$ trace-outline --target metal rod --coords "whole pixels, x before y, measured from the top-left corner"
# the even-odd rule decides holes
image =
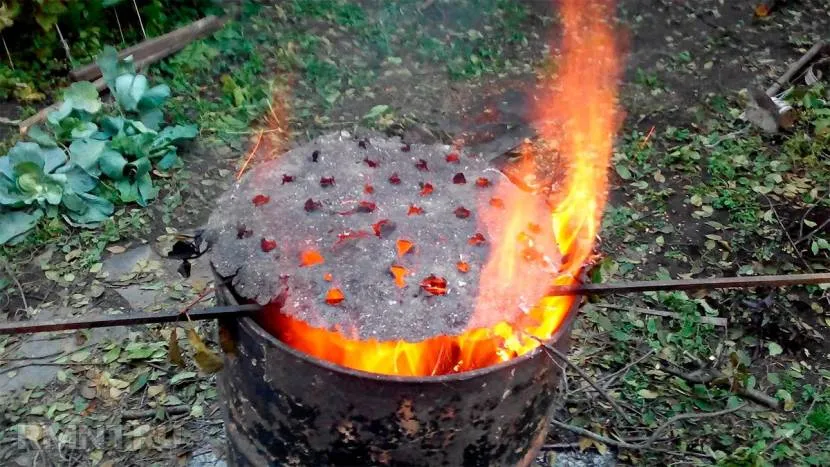
[[[548,295],[556,296],[569,295],[604,295],[653,291],[686,290],[706,290],[731,288],[776,287],[830,283],[830,273],[779,275],[740,277],[622,282],[598,284],[586,284],[575,286],[555,287],[548,290]],[[186,313],[176,310],[151,313],[147,312],[137,312],[120,315],[96,315],[77,319],[12,322],[0,323],[0,335],[59,331],[130,325],[176,322],[180,321],[231,318],[248,315],[261,309],[260,305],[252,304],[227,306],[197,309]]]
[[[252,304],[245,305],[213,307],[192,310],[185,313],[178,310],[157,312],[142,312],[126,313],[122,315],[96,315],[74,319],[60,320],[26,321],[6,322],[0,323],[0,335],[59,331],[143,324],[164,323],[193,320],[202,320],[233,317],[250,314],[261,309],[260,305]]]
[[[586,284],[575,286],[560,286],[549,289],[547,294],[552,296],[573,295],[605,295],[625,293],[653,291],[686,290],[705,290],[735,288],[768,287],[780,287],[798,285],[812,285],[826,283],[830,283],[830,273],[752,276],[709,278],[673,280],[639,281],[591,284]]]

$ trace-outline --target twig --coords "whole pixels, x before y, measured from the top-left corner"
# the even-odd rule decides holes
[[[796,242],[796,244],[800,243],[803,238],[803,227],[806,220],[807,216],[829,196],[830,196],[830,189],[825,194],[815,201],[804,213],[801,218],[799,226],[799,238]]]
[[[682,319],[682,315],[672,312],[640,307],[629,307],[621,305],[605,304],[594,304],[594,306],[602,308],[622,310],[651,315],[674,318],[675,319]],[[722,327],[727,326],[728,322],[726,318],[706,316],[699,316],[701,323]]]
[[[613,383],[614,379],[624,374],[632,368],[648,358],[656,352],[652,349],[634,361],[629,363],[619,370],[610,375],[609,375],[598,381],[602,386],[604,390],[608,390]],[[588,390],[591,386],[583,386],[576,389],[569,394],[573,395]]]
[[[126,43],[122,27],[119,16],[117,10],[117,8],[114,8],[114,13],[119,31],[121,39],[121,43],[124,44]]]
[[[742,397],[777,411],[780,407],[779,401],[759,391],[745,388],[740,386],[734,388],[728,377],[718,370],[713,368],[698,370],[687,373],[682,372],[669,367],[671,363],[662,359],[661,361],[668,366],[660,369],[672,375],[694,384],[713,384],[725,388]]]
[[[823,230],[830,222],[830,216],[823,223],[819,225],[809,233],[800,238],[795,241],[795,246],[811,238],[816,234]]]
[[[686,413],[673,416],[659,427],[644,441],[640,444],[644,447],[650,446],[653,442],[659,438],[661,434],[673,424],[682,420],[714,418],[735,412],[744,408],[746,405],[745,403],[735,407],[714,412],[698,412]]]
[[[13,70],[15,70],[15,66],[10,52],[5,40],[4,36],[0,33],[0,41],[1,39],[11,68]]]
[[[784,225],[773,204],[768,196],[762,194],[767,201],[780,227],[794,250],[794,252],[799,258],[808,271],[813,272],[813,270],[803,257],[797,245],[793,240],[788,231]]]
[[[215,291],[214,287],[209,287],[204,290],[194,299],[181,310],[181,313],[184,314],[188,313],[193,307],[208,297],[212,293]]]
[[[652,447],[653,443],[658,440],[663,433],[672,425],[683,420],[697,420],[717,417],[733,413],[744,408],[746,403],[739,406],[714,412],[693,412],[676,415],[670,418],[656,429],[650,436],[640,443],[632,443],[627,440],[615,440],[583,428],[561,422],[555,419],[550,422],[555,426],[565,429],[574,433],[617,448],[635,450],[647,450],[661,452],[671,452],[671,451]],[[682,453],[699,457],[711,458],[709,455],[687,451]]]
[[[565,429],[574,433],[603,443],[607,445],[625,449],[629,449],[636,450],[643,449],[640,445],[631,443],[624,441],[620,441],[612,439],[583,428],[561,422],[555,419],[551,420],[551,422],[554,426]]]
[[[607,391],[603,390],[587,373],[578,366],[569,360],[567,356],[554,347],[542,341],[534,336],[530,336],[538,341],[543,349],[551,360],[553,360],[552,354],[556,356],[572,369],[598,392],[602,396],[607,400],[614,410],[620,414],[627,423],[631,424],[633,422],[628,415],[610,395]]]
[[[71,54],[70,49],[57,23],[54,24],[55,28],[59,36],[61,44],[65,50],[65,52],[69,61],[71,66],[71,64],[75,62],[74,61]]]
[[[621,375],[625,375],[631,368],[637,365],[648,358],[655,353],[655,349],[651,349],[651,350],[636,360],[628,364],[618,371],[614,373],[606,378],[603,384],[603,388],[607,390],[611,385],[616,378]]]
[[[133,0],[133,4],[136,12],[140,27],[144,38],[146,39],[147,35],[145,30],[141,16],[136,0]]]
[[[10,119],[6,117],[0,117],[0,124],[4,124],[8,125],[17,126],[20,124],[21,120],[17,119]]]
[[[122,419],[127,420],[139,419],[154,416],[158,413],[158,409],[143,409],[139,410],[130,410],[122,412],[121,417]],[[161,409],[166,416],[175,415],[182,415],[190,412],[190,407],[183,405],[177,405],[179,406],[163,407]]]
[[[28,313],[28,303],[23,289],[16,275],[12,269],[8,262],[4,257],[0,257],[0,262],[7,273],[11,278],[14,282],[18,290],[25,309]]]

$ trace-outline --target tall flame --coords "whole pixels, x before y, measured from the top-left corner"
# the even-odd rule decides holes
[[[482,207],[482,220],[492,239],[492,253],[482,273],[475,313],[466,332],[458,336],[440,336],[419,342],[360,340],[348,337],[352,333],[319,329],[281,313],[276,313],[267,327],[288,345],[312,355],[346,367],[382,374],[410,376],[426,376],[473,370],[511,359],[528,352],[553,335],[565,318],[575,298],[544,296],[545,290],[552,285],[569,285],[576,282],[582,268],[591,256],[607,194],[607,171],[618,121],[616,95],[620,69],[612,25],[613,0],[561,0],[562,34],[557,76],[542,81],[534,111],[538,133],[544,144],[535,147],[558,146],[564,174],[553,199],[540,202],[538,196],[497,186],[507,209],[488,215],[486,206]],[[527,280],[521,259],[524,252],[520,236],[529,223],[542,222],[549,221],[553,238],[543,239],[535,245],[546,258],[562,258],[551,282]],[[521,176],[537,175],[537,161],[553,156],[537,149],[524,157],[519,171]],[[523,301],[529,304],[526,314],[508,319],[503,310],[517,308]]]

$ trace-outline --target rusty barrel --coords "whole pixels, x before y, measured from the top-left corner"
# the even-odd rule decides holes
[[[341,367],[302,353],[286,345],[262,329],[252,318],[220,322],[220,331],[225,342],[224,369],[218,378],[227,431],[229,464],[237,466],[355,466],[378,465],[403,466],[526,466],[532,463],[546,436],[552,411],[559,396],[560,367],[540,348],[511,361],[469,372],[430,377],[399,377],[374,374]],[[563,353],[567,351],[570,327],[579,304],[577,300],[550,343]],[[238,302],[231,291],[218,280],[218,301],[225,305]]]

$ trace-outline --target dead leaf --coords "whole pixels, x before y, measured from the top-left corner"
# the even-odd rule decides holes
[[[37,424],[27,424],[23,426],[23,433],[26,438],[36,443],[43,437],[44,433],[43,427]]]
[[[199,369],[208,374],[215,373],[222,369],[223,365],[222,359],[208,348],[193,328],[187,330],[187,334],[188,340],[195,351],[194,358]]]
[[[181,353],[181,350],[178,341],[177,329],[174,327],[171,331],[169,339],[168,348],[168,353],[169,361],[179,367],[184,367],[185,363]]]
[[[219,343],[221,348],[226,354],[235,355],[236,353],[236,341],[230,330],[224,326],[219,326],[218,334],[219,336]]]
[[[114,246],[107,247],[106,250],[114,254],[118,254],[122,253],[126,251],[126,248],[122,246],[118,245],[112,245]]]

